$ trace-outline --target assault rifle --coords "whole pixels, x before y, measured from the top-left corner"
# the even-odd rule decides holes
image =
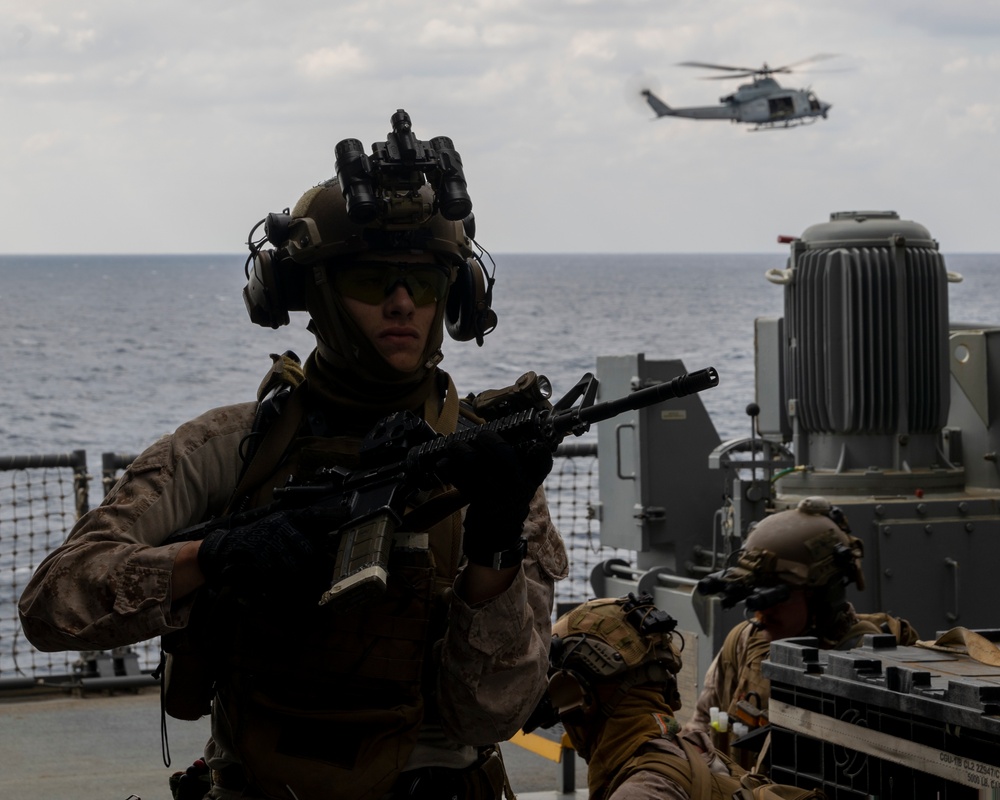
[[[585,374],[571,391],[553,405],[549,401],[548,380],[528,372],[510,388],[486,392],[473,399],[473,409],[488,422],[446,435],[438,434],[423,420],[408,410],[394,413],[381,420],[364,439],[359,452],[361,468],[354,470],[338,466],[324,468],[310,482],[294,482],[274,490],[275,501],[264,507],[215,519],[173,535],[170,540],[203,538],[211,529],[239,526],[279,510],[308,509],[318,517],[342,522],[330,534],[336,553],[331,586],[323,595],[319,604],[348,608],[380,596],[387,586],[389,558],[395,537],[424,530],[464,504],[456,492],[428,502],[407,515],[406,508],[417,492],[441,485],[434,471],[453,443],[470,441],[484,431],[493,431],[515,446],[543,442],[554,452],[567,435],[583,435],[591,424],[670,399],[686,396],[718,385],[718,372],[711,367],[660,383],[607,402],[595,403],[599,382],[591,373]]]

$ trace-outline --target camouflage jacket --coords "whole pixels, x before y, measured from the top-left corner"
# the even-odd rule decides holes
[[[747,620],[735,626],[728,634],[721,649],[706,672],[703,690],[698,699],[694,715],[684,728],[711,733],[710,710],[714,706],[729,713],[731,721],[735,718],[736,704],[753,693],[750,704],[759,711],[766,712],[770,694],[770,684],[761,671],[761,663],[769,656],[770,642]],[[843,639],[827,649],[848,649],[855,646],[865,633],[893,633],[901,645],[911,645],[918,639],[917,634],[906,621],[883,613],[867,614],[855,614],[852,607],[848,612],[853,621]]]
[[[21,596],[19,607],[24,634],[37,647],[45,651],[103,649],[135,643],[184,629],[190,620],[193,596],[174,603],[171,596],[172,565],[183,543],[161,545],[172,533],[222,513],[235,488],[242,464],[238,449],[253,425],[255,402],[213,409],[156,442],[134,461],[102,504],[81,518],[65,542],[43,560]],[[544,690],[548,660],[554,581],[566,576],[567,560],[563,543],[550,518],[542,489],[535,496],[523,532],[528,541],[527,555],[513,584],[500,595],[471,608],[456,592],[449,598],[447,627],[434,652],[438,665],[436,693],[441,729],[430,738],[472,747],[505,740],[518,730]],[[215,765],[225,766],[236,760],[225,744],[229,734],[213,719],[213,737],[205,751]]]

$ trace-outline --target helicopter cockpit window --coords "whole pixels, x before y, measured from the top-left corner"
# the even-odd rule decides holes
[[[769,111],[771,119],[778,119],[791,116],[794,112],[794,104],[791,97],[768,98]]]
[[[808,95],[808,99],[810,110],[815,111],[820,111],[820,104],[816,95],[811,92]]]

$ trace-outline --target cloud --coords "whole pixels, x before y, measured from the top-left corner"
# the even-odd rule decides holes
[[[65,140],[65,136],[62,132],[56,131],[35,132],[25,140],[21,149],[23,153],[33,156],[43,154],[53,149]]]
[[[56,0],[0,1],[0,97],[6,116],[0,131],[0,211],[25,241],[85,251],[108,246],[84,222],[61,242],[53,242],[25,209],[43,203],[68,220],[96,191],[110,208],[143,196],[142,215],[171,220],[208,195],[232,198],[185,241],[148,239],[151,226],[124,227],[115,245],[122,250],[225,250],[241,240],[248,220],[294,202],[304,188],[332,173],[332,144],[343,138],[383,139],[394,110],[405,107],[420,138],[449,134],[463,157],[483,230],[495,250],[691,251],[755,249],[775,230],[811,224],[848,200],[861,205],[917,196],[954,217],[969,248],[1000,251],[1000,235],[992,224],[990,181],[956,181],[956,176],[995,174],[1000,166],[992,141],[1000,124],[1000,60],[994,4],[961,0],[945,6],[929,0],[811,4],[788,0],[574,0],[445,0],[431,8],[403,0],[301,0],[287,10],[261,0],[220,0],[210,3],[74,1],[71,8]],[[825,51],[842,57],[779,78],[790,89],[808,86],[833,107],[829,118],[802,130],[753,134],[729,122],[654,119],[635,88],[637,74],[655,80],[664,99],[677,106],[712,105],[742,81],[703,81],[712,74],[675,66],[685,60],[751,66],[792,63]],[[55,181],[62,187],[56,198],[42,188]]]
[[[98,41],[98,32],[92,28],[68,30],[65,36],[66,47],[69,51],[78,53],[83,52],[93,46]]]
[[[514,23],[500,23],[498,24],[485,26],[481,34],[481,41],[486,48],[522,49],[540,41],[546,34],[537,25]]]
[[[0,40],[7,44],[11,43],[17,48],[22,48],[28,45],[31,39],[31,30],[25,24],[16,24],[5,30]]]
[[[933,0],[912,0],[890,12],[900,23],[917,29],[935,38],[944,36],[967,37],[990,37],[1000,34],[1000,8],[996,4],[979,0],[952,0],[945,5]]]
[[[955,120],[950,121],[949,128],[953,138],[960,139],[988,137],[992,139],[1000,128],[1000,104],[983,102],[971,105]]]
[[[585,31],[574,36],[570,42],[569,51],[573,58],[588,59],[606,62],[612,61],[616,55],[616,49],[613,43],[613,37],[607,33],[595,31]]]
[[[418,37],[419,44],[427,48],[433,48],[437,47],[465,49],[479,45],[479,37],[475,27],[470,24],[461,25],[442,19],[431,19],[423,26]]]
[[[370,66],[370,58],[358,47],[349,43],[342,43],[334,47],[324,47],[311,51],[300,56],[296,60],[296,65],[300,73],[309,79],[337,77],[346,73],[356,73],[365,71]]]
[[[72,84],[77,80],[77,76],[71,73],[63,73],[41,72],[39,73],[30,73],[17,78],[16,82],[26,86],[38,87],[51,86],[63,84]]]

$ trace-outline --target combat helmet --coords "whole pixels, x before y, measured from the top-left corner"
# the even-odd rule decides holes
[[[330,280],[330,271],[353,260],[392,260],[396,254],[406,261],[424,256],[440,265],[448,273],[448,289],[438,302],[438,313],[427,350],[427,369],[440,361],[441,321],[454,340],[483,342],[483,337],[494,329],[498,319],[491,307],[493,279],[479,256],[485,251],[474,242],[475,224],[460,158],[447,136],[424,142],[414,138],[408,114],[400,108],[391,118],[393,129],[384,143],[373,143],[371,157],[365,155],[358,140],[346,139],[337,144],[336,176],[308,189],[290,211],[269,214],[255,226],[248,238],[247,283],[243,295],[252,322],[275,328],[289,323],[289,311],[309,311],[320,349],[339,367],[371,363],[367,358],[356,359],[357,335],[346,325]],[[255,231],[263,224],[264,238],[254,241]]]
[[[329,262],[370,252],[399,251],[427,251],[439,257],[442,262],[458,267],[476,256],[466,223],[445,218],[434,209],[435,196],[432,187],[425,183],[415,189],[392,190],[384,200],[386,210],[384,215],[366,223],[360,223],[351,218],[347,210],[347,202],[339,180],[335,178],[321,183],[306,191],[293,208],[287,232],[286,246],[292,259],[301,265]]]
[[[769,515],[752,526],[734,565],[699,581],[698,592],[705,594],[722,594],[722,606],[729,608],[744,600],[748,611],[758,611],[787,599],[792,589],[801,588],[809,591],[809,604],[818,630],[828,629],[846,603],[845,585],[853,583],[863,591],[864,579],[862,570],[863,546],[861,540],[853,536],[845,514],[824,497],[813,496],[802,499],[796,507]]]
[[[843,511],[825,498],[813,496],[802,499],[795,508],[772,514],[751,527],[737,562],[737,569],[749,571],[755,585],[764,586],[780,583],[811,588],[821,587],[833,582],[856,583],[861,590],[865,586],[860,564],[863,554],[863,546],[860,540],[853,536]]]
[[[650,595],[630,593],[627,597],[596,599],[583,603],[560,617],[553,625],[548,689],[542,703],[525,726],[525,731],[539,726],[548,727],[562,719],[578,750],[584,745],[573,737],[575,726],[592,722],[594,717],[610,717],[621,700],[636,687],[655,686],[673,711],[681,706],[675,677],[682,667],[681,654],[673,632],[677,623],[669,614],[656,608]]]

